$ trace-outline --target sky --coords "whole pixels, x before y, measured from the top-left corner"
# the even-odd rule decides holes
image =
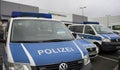
[[[84,15],[88,17],[89,18],[103,17],[108,15],[113,16],[115,16],[120,15],[120,0],[5,0],[3,1],[7,1],[23,4],[30,5],[39,7],[40,9],[44,9],[57,12],[62,12],[70,14],[75,14],[82,15],[82,9],[79,8],[81,7],[85,7],[83,6],[87,7],[83,9],[84,11]]]

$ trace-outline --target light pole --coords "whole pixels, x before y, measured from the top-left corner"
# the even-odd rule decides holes
[[[107,25],[108,26],[109,26],[110,20],[110,15],[106,15]]]
[[[83,11],[82,12],[83,21],[84,23],[84,9],[87,7],[85,6],[79,8]]]
[[[80,8],[82,11],[82,16],[84,16],[84,8],[86,8],[86,6],[81,7]]]

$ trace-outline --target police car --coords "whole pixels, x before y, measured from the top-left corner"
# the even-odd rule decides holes
[[[63,23],[57,20],[51,19],[47,19],[47,18],[51,18],[51,15],[49,14],[45,14],[21,12],[14,12],[13,15],[14,18],[11,18],[7,27],[6,34],[6,39],[0,39],[0,42],[6,44],[5,49],[4,55],[3,70],[91,70],[92,68],[87,50],[80,45],[79,40],[75,39],[75,38]],[[16,17],[18,16],[28,16],[26,17]],[[40,18],[41,16],[46,18]],[[37,17],[37,18],[35,17],[36,15]]]
[[[98,22],[85,22],[81,24],[74,24],[69,26],[69,29],[74,32],[75,32],[81,37],[82,37],[87,40],[97,45],[100,50],[105,51],[115,51],[120,49],[120,36],[119,36],[112,32],[112,30],[107,27],[101,25],[100,26]]]
[[[80,44],[84,47],[86,48],[89,53],[89,57],[92,58],[96,57],[97,56],[98,56],[99,51],[98,47],[94,44],[84,39],[84,38],[77,35],[77,39],[78,39]],[[75,23],[73,22],[67,22],[63,21],[66,26],[68,27],[73,24]],[[71,31],[72,33],[74,32],[72,31]]]

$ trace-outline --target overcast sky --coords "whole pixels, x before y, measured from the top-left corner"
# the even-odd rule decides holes
[[[81,15],[83,14],[81,12],[83,11],[79,8],[85,6],[87,7],[84,9],[84,15],[89,17],[90,18],[99,17],[103,17],[107,15],[116,16],[116,15],[120,15],[120,0],[6,0],[4,1],[9,1],[23,4],[35,6],[39,7],[40,9],[44,9],[58,12],[71,13]]]

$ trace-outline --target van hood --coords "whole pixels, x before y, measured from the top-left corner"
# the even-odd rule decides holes
[[[83,40],[78,40],[79,42],[82,46],[83,47],[88,48],[92,47],[96,47],[96,45],[86,40],[82,39]]]
[[[120,36],[116,34],[112,33],[113,34],[99,34],[105,38],[112,39],[116,39],[120,38]]]
[[[54,64],[63,62],[67,62],[77,60],[79,60],[83,58],[84,52],[87,52],[85,51],[87,50],[83,50],[84,48],[79,45],[81,44],[78,44],[78,41],[64,41],[60,42],[52,42],[36,43],[11,43],[9,44],[12,57],[13,61],[16,63],[30,63],[30,65],[36,66],[45,65]],[[83,52],[81,52],[79,51],[83,51]],[[82,48],[82,50],[80,49]]]

